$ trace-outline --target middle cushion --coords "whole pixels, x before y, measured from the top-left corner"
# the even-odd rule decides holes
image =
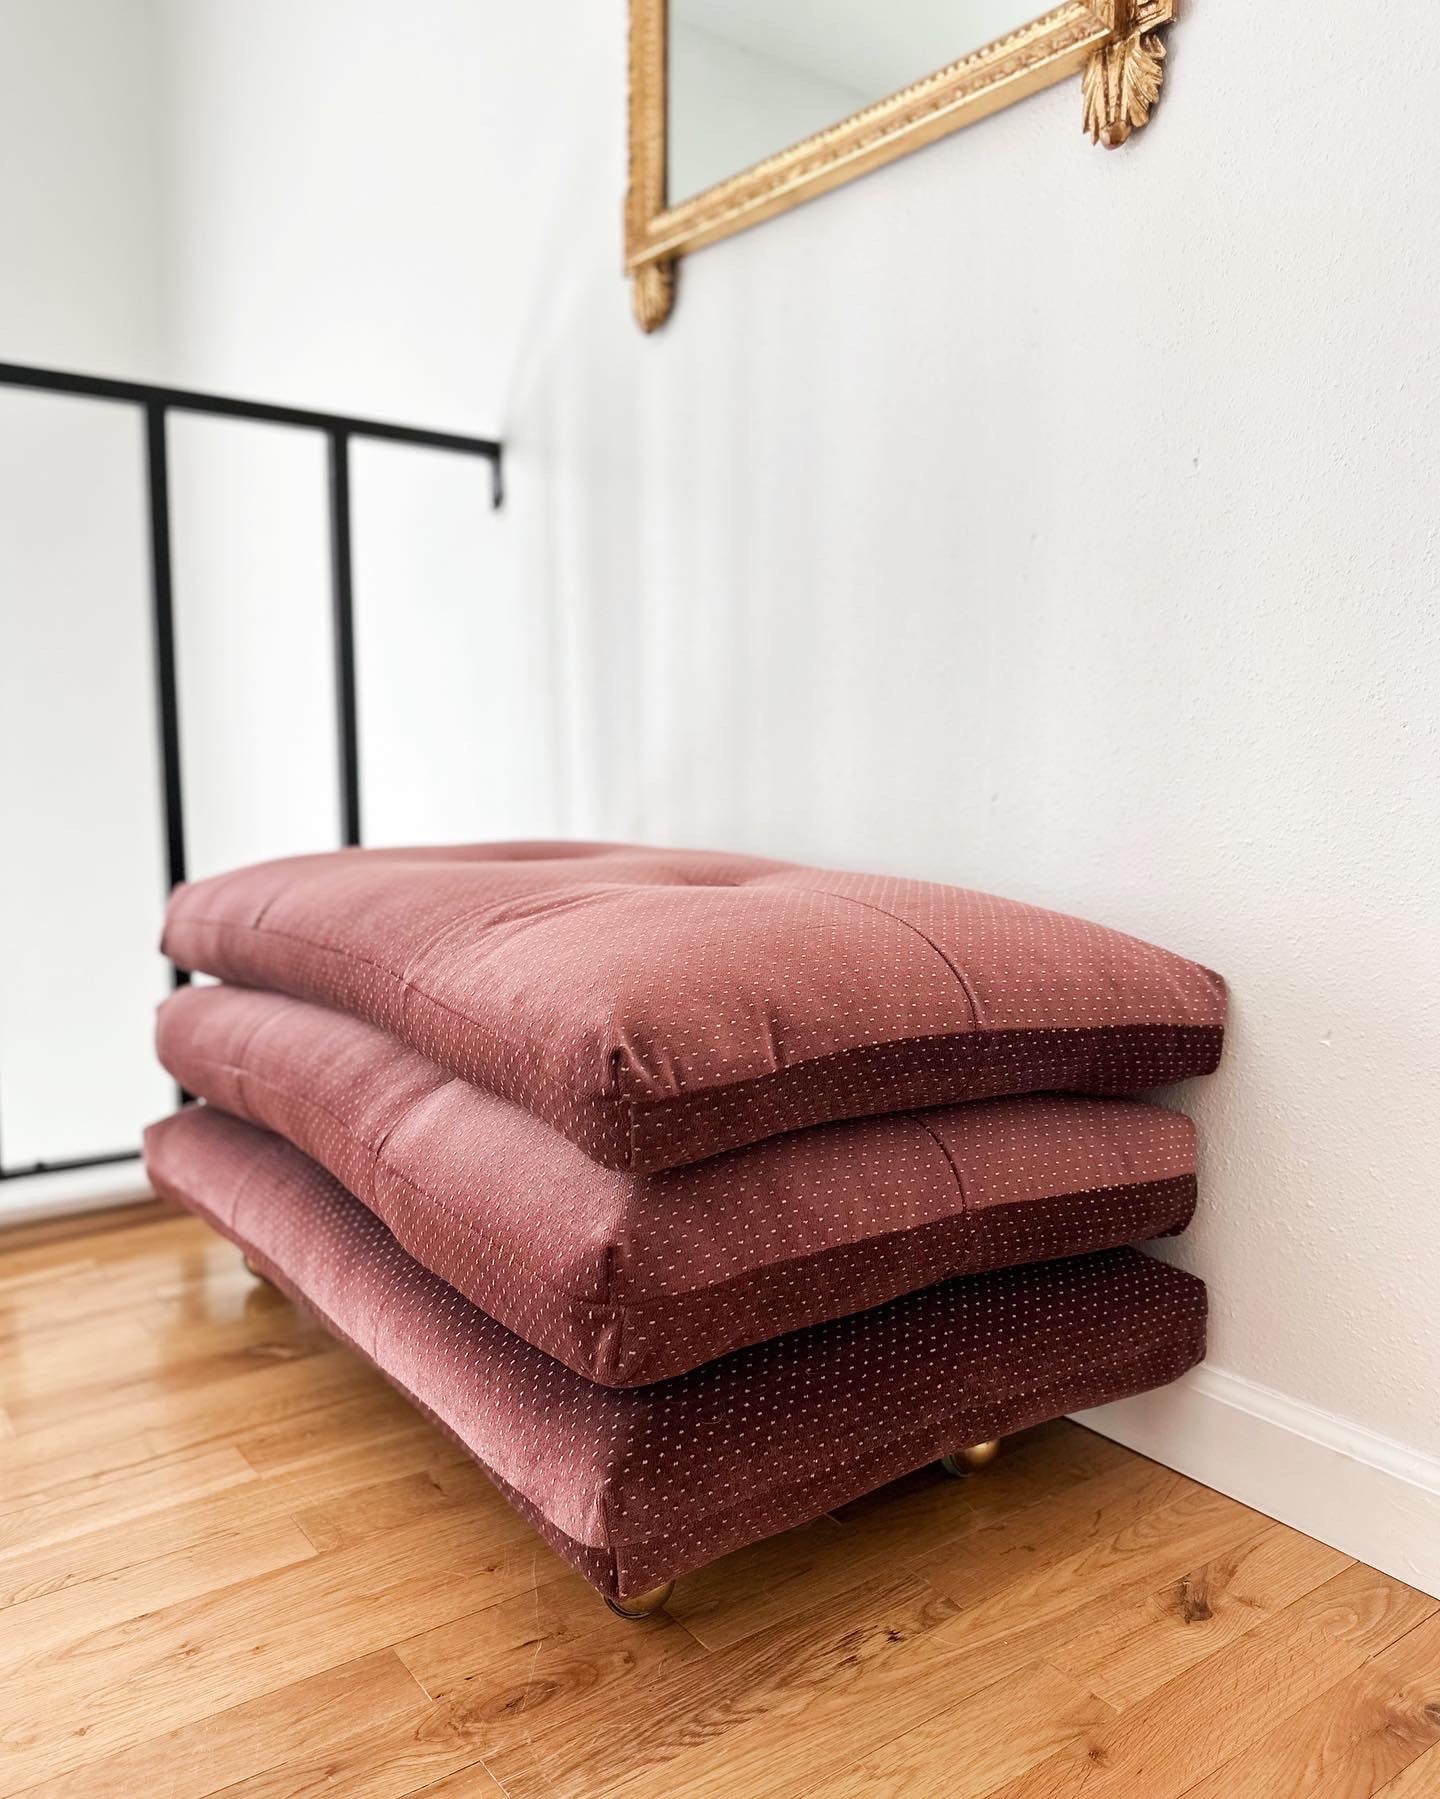
[[[234,1115],[274,1131],[325,1167],[382,1220],[412,1257],[511,1330],[591,1380],[614,1387],[644,1384],[676,1376],[734,1349],[864,1310],[951,1277],[1096,1251],[1173,1232],[1187,1224],[1195,1202],[1193,1126],[1181,1115],[1143,1102],[1051,1095],[992,1100],[821,1126],[648,1177],[604,1168],[527,1111],[451,1076],[384,1032],[352,1016],[263,991],[213,986],[182,988],[160,1009],[159,1056],[185,1089]]]

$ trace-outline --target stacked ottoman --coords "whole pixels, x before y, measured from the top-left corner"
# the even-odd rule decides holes
[[[459,1440],[549,1543],[628,1616],[663,1605],[674,1577],[744,1544],[817,1516],[933,1459],[962,1472],[1007,1432],[1169,1382],[1203,1356],[1206,1300],[1201,1282],[1128,1246],[1183,1229],[1195,1206],[1194,1132],[1183,1115],[1126,1096],[1213,1069],[1222,1043],[1224,984],[1200,966],[1102,927],[967,890],[733,856],[608,845],[523,843],[440,849],[340,852],[260,865],[176,890],[164,942],[175,962],[224,983],[183,988],[161,1008],[158,1048],[168,1070],[200,1101],[149,1130],[146,1160],[157,1191],[201,1214]]]

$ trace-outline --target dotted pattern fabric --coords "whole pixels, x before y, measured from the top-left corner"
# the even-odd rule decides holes
[[[281,1139],[208,1107],[192,1107],[148,1130],[145,1161],[158,1192],[207,1218],[457,1437],[543,1531],[548,1541],[604,1592],[630,1594],[840,1505],[955,1448],[1165,1383],[1195,1363],[1204,1352],[1206,1294],[1199,1280],[1127,1249],[949,1281],[866,1312],[739,1351],[675,1380],[628,1391],[597,1386],[525,1343],[410,1258],[379,1220],[318,1166]]]
[[[598,844],[515,843],[407,850],[352,850],[266,863],[177,889],[168,910],[163,947],[182,967],[332,1005],[389,1031],[447,1070],[536,1114],[607,1166],[652,1173],[820,1122],[1048,1089],[1125,1095],[1213,1070],[1220,1053],[1226,994],[1221,977],[1178,956],[1092,923],[965,889],[886,877],[828,872],[743,856]]]
[[[622,1387],[670,1378],[736,1348],[868,1308],[950,1277],[1133,1243],[1184,1228],[1195,1206],[1195,1131],[1183,1115],[1139,1102],[1056,1095],[1025,1096],[817,1127],[649,1177],[605,1169],[524,1110],[453,1077],[377,1028],[343,1013],[260,991],[212,986],[182,989],[161,1007],[157,1037],[161,1060],[185,1090],[288,1139],[380,1217],[409,1255],[523,1338],[590,1379]]]

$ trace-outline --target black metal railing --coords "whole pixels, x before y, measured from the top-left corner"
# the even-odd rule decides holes
[[[187,878],[171,545],[167,416],[177,411],[292,427],[324,434],[328,450],[332,612],[342,842],[349,847],[361,843],[361,804],[354,624],[350,476],[350,444],[356,438],[394,442],[482,458],[491,464],[493,507],[503,501],[502,445],[496,440],[180,389],[0,362],[0,386],[44,391],[132,405],[144,413],[156,714],[159,747],[167,882],[172,887]],[[101,1166],[133,1159],[138,1150],[121,1151],[6,1168],[0,1152],[0,1181],[29,1175]],[[181,970],[172,971],[177,985],[189,978]]]

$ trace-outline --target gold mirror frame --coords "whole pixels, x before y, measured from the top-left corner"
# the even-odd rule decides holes
[[[625,270],[632,280],[635,317],[647,333],[663,324],[672,307],[678,258],[747,228],[1083,70],[1083,128],[1096,143],[1115,148],[1146,122],[1160,91],[1165,47],[1155,28],[1173,21],[1176,0],[1072,0],[887,98],[670,208],[666,204],[667,0],[630,0],[630,180],[625,213]]]

